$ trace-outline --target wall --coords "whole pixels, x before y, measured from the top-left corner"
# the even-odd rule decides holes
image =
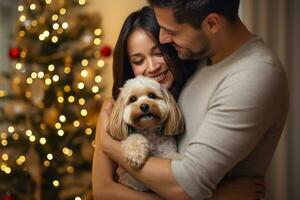
[[[120,30],[123,23],[125,19],[131,12],[136,10],[147,4],[145,0],[90,0],[89,9],[98,11],[100,13],[102,21],[103,39],[103,44],[108,44],[112,47],[114,47]],[[106,96],[111,96],[112,78],[112,58],[107,60],[105,80],[108,84],[106,91]]]
[[[296,200],[300,199],[300,192],[299,188],[300,180],[300,165],[299,158],[300,148],[299,144],[300,138],[299,134],[300,128],[300,108],[299,104],[300,96],[300,81],[299,77],[300,73],[299,66],[300,65],[299,48],[300,41],[299,37],[300,33],[300,22],[299,24],[300,15],[299,11],[300,7],[300,0],[242,0],[243,17],[244,21],[252,31],[256,33],[262,37],[268,45],[277,55],[283,64],[287,72],[290,89],[290,105],[289,118],[283,135],[277,148],[274,158],[270,167],[267,179],[267,200]]]

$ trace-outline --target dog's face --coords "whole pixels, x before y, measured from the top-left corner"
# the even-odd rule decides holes
[[[166,102],[161,91],[159,87],[157,87],[156,82],[150,82],[151,84],[142,85],[137,84],[127,90],[125,96],[124,101],[125,105],[124,109],[123,118],[126,123],[136,129],[154,129],[162,126],[163,122],[167,119],[169,112],[167,108]]]
[[[164,135],[173,135],[184,131],[184,124],[181,112],[175,100],[168,90],[160,86],[160,84],[153,79],[142,76],[137,76],[136,78],[128,80],[125,84],[123,88],[121,88],[121,92],[116,102],[112,111],[109,123],[109,133],[115,138],[120,140],[124,139],[128,136],[129,126],[130,126],[138,130],[153,130],[162,126]]]

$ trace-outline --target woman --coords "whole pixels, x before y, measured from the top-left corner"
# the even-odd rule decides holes
[[[177,98],[183,85],[192,74],[195,68],[193,61],[182,61],[178,59],[176,51],[172,46],[159,44],[159,27],[156,21],[155,15],[152,9],[144,6],[141,10],[134,12],[128,16],[121,30],[115,49],[113,59],[113,72],[114,82],[112,94],[115,100],[118,96],[120,87],[129,79],[138,75],[142,75],[150,77],[156,80],[162,85],[171,91],[176,98]],[[116,182],[116,164],[103,153],[99,136],[97,132],[96,137],[96,145],[93,164],[93,187],[94,199],[112,199],[116,200],[121,199],[162,199],[154,193],[138,192],[124,186]],[[261,189],[256,186],[257,180],[247,179],[239,179],[221,183],[212,199],[255,199],[259,197],[255,195],[255,191]],[[238,193],[233,191],[232,186]]]

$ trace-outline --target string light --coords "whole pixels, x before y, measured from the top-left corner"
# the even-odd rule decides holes
[[[79,5],[84,5],[86,2],[86,0],[80,0],[78,1]]]
[[[67,29],[69,25],[67,24],[69,23],[65,22],[62,24],[62,28],[65,29]]]
[[[20,156],[16,161],[17,164],[20,165],[21,165],[26,161],[26,157],[24,156]]]
[[[85,131],[86,135],[91,135],[92,133],[92,129],[90,128],[86,128]]]
[[[61,127],[61,123],[57,122],[56,124],[55,122],[55,127],[56,129],[60,129]]]
[[[25,51],[21,51],[20,56],[21,58],[25,58],[26,56],[26,52]]]
[[[84,105],[85,103],[85,99],[84,98],[80,98],[78,101],[80,105]]]
[[[58,16],[59,15],[56,14],[52,15],[51,19],[54,21],[57,21],[58,20]]]
[[[94,93],[98,93],[99,91],[99,87],[97,86],[93,86],[92,89],[93,94]]]
[[[58,34],[62,34],[63,32],[63,28],[59,28],[57,31]]]
[[[49,72],[50,71],[54,71],[55,70],[55,66],[52,64],[51,63],[48,67]]]
[[[26,97],[29,98],[32,96],[31,92],[30,91],[26,91],[25,94]]]
[[[57,43],[58,41],[58,37],[57,36],[53,36],[51,39],[51,40],[53,43]]]
[[[60,131],[59,129],[57,133],[59,136],[63,136],[64,135],[64,131],[60,129]]]
[[[18,133],[14,133],[13,135],[13,139],[16,140],[20,139],[19,138],[19,134]]]
[[[45,162],[44,160],[44,165],[45,167],[49,167],[50,165],[50,161],[46,160]]]
[[[70,92],[71,88],[69,85],[65,85],[64,88],[65,93],[66,92]]]
[[[71,68],[67,66],[67,67],[64,68],[64,72],[65,74],[69,74],[71,72]]]
[[[101,39],[99,38],[95,38],[94,41],[94,45],[100,45],[101,43]]]
[[[24,7],[21,5],[18,6],[18,11],[20,12],[24,11]]]
[[[50,153],[47,154],[47,159],[50,160],[52,160],[53,159],[53,155]]]
[[[15,130],[16,129],[12,126],[10,126],[9,125],[8,130],[9,133],[13,133]]]
[[[32,134],[32,131],[28,129],[26,132],[26,134],[29,138]]]
[[[42,137],[43,138],[40,138],[39,142],[41,142],[39,143],[43,145],[46,144],[47,141],[46,138]]]
[[[20,38],[21,37],[24,37],[26,33],[24,32],[26,31],[21,30],[19,33]]]
[[[104,65],[105,64],[103,60],[98,60],[97,65],[98,67],[102,68]]]
[[[98,74],[95,78],[95,82],[98,83],[100,83],[102,81],[102,77],[99,75]]]
[[[21,63],[17,63],[15,68],[18,70],[21,70],[22,68],[22,64]]]
[[[81,200],[81,198],[79,197],[75,197],[75,200]]]
[[[46,124],[45,123],[41,123],[40,126],[41,129],[44,130],[46,129]]]
[[[55,31],[56,30],[59,28],[59,24],[58,23],[54,23],[52,27]]]
[[[31,24],[33,27],[37,26],[38,22],[36,20],[32,20]]]
[[[50,85],[52,82],[50,78],[46,78],[48,79],[45,79],[45,83],[46,85]]]
[[[30,5],[30,10],[35,10],[36,9],[36,5],[33,3],[31,4]]]
[[[32,80],[33,79],[37,78],[37,73],[36,72],[32,72],[31,75]]]
[[[63,103],[64,102],[64,98],[61,96],[58,97],[58,102],[61,103]]]
[[[74,167],[70,166],[67,167],[67,172],[71,174],[74,173]]]
[[[87,116],[88,113],[86,109],[82,109],[80,112],[82,116]]]
[[[59,76],[58,75],[54,75],[52,78],[52,79],[54,82],[58,82],[59,80]]]
[[[84,83],[83,82],[79,82],[77,86],[79,90],[80,88],[80,90],[84,89]]]
[[[76,119],[73,123],[74,128],[75,127],[79,127],[80,126],[80,122],[77,120]]]
[[[8,161],[9,158],[7,154],[6,153],[2,155],[2,160],[4,161]]]
[[[68,156],[72,156],[73,155],[73,151],[70,149],[66,147],[65,146],[62,150],[63,153]]]
[[[61,8],[59,12],[60,12],[61,15],[64,15],[66,13],[66,9],[65,8]]]
[[[59,119],[60,121],[60,122],[64,123],[66,121],[66,117],[64,115],[60,115]]]
[[[7,146],[8,145],[8,141],[6,140],[2,140],[1,142],[2,146]]]
[[[38,72],[38,76],[41,80],[44,76],[44,72]]]
[[[102,30],[98,28],[99,29],[95,29],[94,33],[96,36],[100,36],[102,34]]]
[[[33,83],[33,79],[30,77],[26,79],[27,84],[29,84],[29,85]]]
[[[100,94],[96,94],[94,98],[96,101],[100,100],[101,99],[101,95]]]
[[[58,180],[54,180],[53,182],[53,186],[58,187],[59,185],[59,181]]]
[[[82,67],[83,66],[87,66],[88,64],[88,60],[87,59],[83,59],[81,62]]]
[[[25,15],[21,15],[19,18],[20,21],[23,22],[26,20],[26,16]]]
[[[33,142],[37,139],[36,138],[34,135],[31,135],[29,138],[30,141]]]
[[[75,99],[74,96],[69,96],[68,99],[69,102],[72,103],[76,100]]]
[[[7,137],[7,133],[3,132],[2,134],[1,132],[1,136],[0,134],[1,139],[7,139],[8,135]]]
[[[82,70],[81,72],[81,76],[85,78],[86,77],[88,76],[88,71],[86,70]]]
[[[45,0],[46,5],[47,4],[51,4],[52,2],[52,0]]]

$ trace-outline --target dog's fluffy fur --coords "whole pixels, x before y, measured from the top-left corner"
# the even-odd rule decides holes
[[[122,141],[122,146],[129,164],[136,169],[142,167],[149,155],[172,159],[179,159],[180,156],[176,153],[177,149],[176,141],[174,135],[184,132],[184,122],[181,111],[173,97],[168,90],[162,87],[155,80],[142,76],[137,76],[136,78],[128,80],[123,87],[112,111],[108,128],[111,135],[114,138]],[[119,179],[119,182],[132,188],[139,191],[144,191],[148,190],[146,186],[139,182],[128,173],[123,174]]]

